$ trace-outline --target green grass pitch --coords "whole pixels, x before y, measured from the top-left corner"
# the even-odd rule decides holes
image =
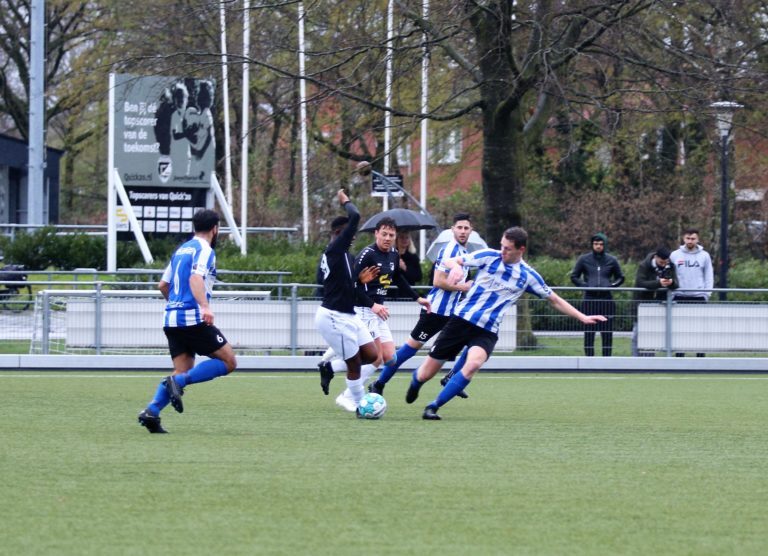
[[[322,396],[316,374],[239,374],[186,389],[184,415],[169,408],[162,415],[169,435],[149,435],[135,420],[162,376],[157,373],[4,373],[0,373],[0,544],[5,554],[392,554],[767,554],[768,546],[768,375],[656,375],[480,374],[469,388],[470,400],[456,399],[441,410],[442,422],[421,421],[421,409],[437,393],[438,381],[426,385],[414,406],[405,405],[406,373],[397,376],[385,390],[390,410],[381,421],[362,421],[334,407],[334,397],[344,385],[340,377],[332,382],[332,396]]]

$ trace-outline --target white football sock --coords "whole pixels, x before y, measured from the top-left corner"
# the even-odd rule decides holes
[[[361,378],[364,382],[373,375],[377,371],[377,367],[372,364],[366,364],[361,367]]]
[[[347,391],[345,394],[349,393],[349,397],[357,403],[361,400],[365,393],[363,383],[364,383],[363,379],[351,380],[347,378],[346,381],[347,387]]]
[[[340,359],[334,359],[331,363],[331,367],[334,373],[342,372],[346,373],[347,369],[347,365],[345,361]]]
[[[329,361],[336,355],[333,349],[329,347],[325,352],[321,358],[321,362],[325,362]]]

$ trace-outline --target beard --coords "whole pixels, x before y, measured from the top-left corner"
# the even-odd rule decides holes
[[[218,237],[218,233],[211,238],[210,245],[211,249],[215,249],[217,244]]]

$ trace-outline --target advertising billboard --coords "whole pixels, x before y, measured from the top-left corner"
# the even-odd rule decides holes
[[[215,146],[213,113],[215,84],[212,79],[181,78],[152,76],[146,77],[118,73],[115,77],[114,128],[114,164],[125,187],[157,186],[180,187],[210,187],[211,175],[215,169]]]

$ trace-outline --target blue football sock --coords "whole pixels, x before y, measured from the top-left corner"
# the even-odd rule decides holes
[[[183,385],[181,380],[176,381],[181,386],[184,386],[209,381],[227,374],[227,368],[225,363],[218,359],[210,359],[200,363],[187,372]],[[177,376],[185,376],[183,375],[174,375]]]
[[[456,373],[460,372],[466,362],[469,348],[467,346],[461,353],[459,357],[455,362],[450,371],[445,375],[444,379],[450,380]]]
[[[465,348],[462,352],[459,357],[455,362],[450,372],[451,378],[455,374],[460,372],[466,362],[469,348]]]
[[[424,383],[420,382],[417,377],[417,375],[418,369],[413,371],[412,375],[411,386],[412,387],[419,390]]]
[[[162,410],[164,408],[169,404],[170,400],[163,381],[161,381],[156,390],[156,392],[152,401],[147,407],[147,408],[153,415],[158,416]]]
[[[438,395],[434,402],[431,405],[438,408],[445,404],[453,398],[460,392],[465,389],[470,382],[461,372],[456,372],[451,378]]]
[[[378,382],[385,384],[389,381],[403,363],[414,356],[418,351],[418,349],[412,347],[406,343],[401,346],[397,351],[395,355],[395,363],[392,365],[386,365],[382,367]]]

